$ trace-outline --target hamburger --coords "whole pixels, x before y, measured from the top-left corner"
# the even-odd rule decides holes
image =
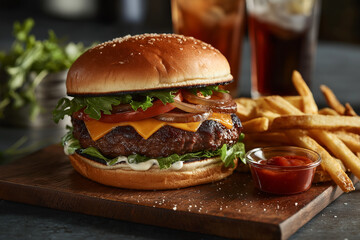
[[[130,189],[176,189],[220,180],[232,174],[238,162],[244,155],[242,125],[236,114],[236,105],[229,94],[219,86],[232,82],[228,61],[219,51],[210,45],[190,37],[172,34],[144,34],[133,36],[127,36],[100,44],[88,50],[75,61],[69,70],[66,82],[67,93],[71,98],[61,98],[53,113],[54,122],[58,122],[66,115],[71,116],[72,127],[68,127],[68,132],[62,139],[65,153],[69,156],[72,166],[83,176],[101,184]]]

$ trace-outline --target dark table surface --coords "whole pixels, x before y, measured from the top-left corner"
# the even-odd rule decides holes
[[[0,200],[0,239],[127,239],[222,239],[214,236],[187,232],[139,224],[61,211]],[[316,100],[319,106],[326,106],[325,101],[320,92],[319,85],[325,84],[332,88],[342,103],[350,102],[359,113],[360,107],[360,47],[348,45],[321,42],[318,47],[315,73],[312,88]],[[355,192],[344,194],[326,208],[293,235],[290,239],[360,239],[360,184],[357,184]],[[0,151],[6,149],[23,136],[27,136],[29,146],[33,144],[36,149],[58,142],[60,137],[64,133],[63,129],[48,128],[38,129],[27,129],[0,127]],[[250,75],[249,46],[246,42],[244,46],[241,80],[241,96],[250,96]],[[92,31],[86,27],[79,32],[72,31],[73,35],[69,38],[76,41],[83,40],[80,36],[94,34],[89,32]],[[67,27],[58,22],[43,22],[39,23],[45,28],[52,24],[58,24],[58,29],[54,29],[60,34],[67,33]],[[114,30],[104,29],[104,34],[100,38],[92,38],[96,40],[104,40],[113,38]],[[10,38],[0,37],[0,50],[8,49],[11,42]],[[1,22],[0,28],[11,33],[11,24]],[[14,17],[8,13],[5,17],[11,21]]]

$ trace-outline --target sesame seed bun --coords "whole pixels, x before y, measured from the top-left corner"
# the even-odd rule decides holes
[[[232,78],[229,65],[226,59],[219,51],[208,44],[190,37],[172,34],[142,34],[144,35],[128,36],[103,43],[92,48],[87,51],[77,59],[71,67],[68,74],[66,84],[68,95],[106,95],[127,92],[138,92],[159,89],[166,89],[212,85],[217,84],[222,84],[230,82]]]

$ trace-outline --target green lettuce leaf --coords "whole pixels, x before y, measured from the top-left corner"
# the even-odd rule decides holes
[[[71,100],[67,98],[62,98],[59,100],[57,105],[53,111],[53,118],[54,122],[58,123],[60,119],[63,119],[67,115],[71,116],[75,112],[79,111],[81,109],[85,108],[84,112],[88,114],[91,118],[99,120],[101,116],[101,111],[105,114],[110,114],[112,109],[112,105],[117,105],[121,103],[121,98],[115,97],[109,97],[76,97]]]
[[[57,123],[67,115],[71,116],[73,113],[85,108],[84,112],[94,119],[98,120],[101,118],[101,114],[111,114],[112,106],[115,106],[119,104],[130,104],[133,110],[135,111],[141,108],[144,111],[153,106],[153,102],[159,98],[164,105],[168,103],[173,103],[176,91],[151,91],[151,92],[136,94],[128,94],[116,96],[88,97],[75,97],[71,99],[67,98],[63,98],[59,100],[57,105],[53,112],[53,120]],[[195,94],[199,91],[205,96],[212,95],[214,91],[223,92],[229,92],[221,89],[217,86],[208,86],[201,88],[196,88],[189,90]]]
[[[229,91],[219,88],[219,86],[205,86],[207,87],[198,88],[194,88],[190,90],[195,96],[198,93],[196,92],[200,92],[203,96],[208,97],[206,96],[211,96],[215,90],[215,92],[229,93]]]
[[[144,94],[145,95],[152,97],[154,97],[159,99],[163,102],[164,106],[166,103],[173,103],[176,91],[154,91]]]
[[[111,159],[109,159],[104,156],[94,147],[89,147],[85,149],[81,149],[81,153],[104,160],[110,166],[115,164],[117,160],[117,158]]]
[[[165,104],[174,102],[174,91],[154,91],[148,93],[134,94],[132,95],[128,94],[116,96],[88,97],[75,97],[71,99],[67,98],[63,98],[59,100],[57,105],[53,111],[53,120],[57,123],[67,115],[71,116],[73,113],[78,111],[85,108],[84,112],[94,119],[98,120],[101,118],[101,114],[111,114],[112,107],[121,104],[130,104],[133,110],[135,111],[141,108],[144,111],[153,106],[153,102],[157,99],[159,99]]]
[[[152,105],[153,107],[153,102],[152,104],[153,99],[149,96],[146,96],[145,100],[143,101],[137,101],[131,100],[130,103],[131,106],[134,111],[135,111],[140,108],[144,111],[151,107]]]

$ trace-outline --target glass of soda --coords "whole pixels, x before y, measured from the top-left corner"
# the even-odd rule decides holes
[[[175,33],[193,37],[208,43],[219,50],[227,59],[229,62],[234,81],[224,87],[231,92],[232,97],[237,97],[239,94],[239,83],[241,56],[242,44],[244,31],[245,9],[245,0],[173,0],[171,1],[173,28]]]
[[[248,19],[249,35],[251,47],[251,76],[252,86],[251,93],[253,97],[272,95],[297,95],[296,91],[291,81],[292,73],[295,69],[299,71],[309,86],[311,83],[311,78],[315,55],[316,50],[318,26],[320,11],[320,0],[246,0]]]

